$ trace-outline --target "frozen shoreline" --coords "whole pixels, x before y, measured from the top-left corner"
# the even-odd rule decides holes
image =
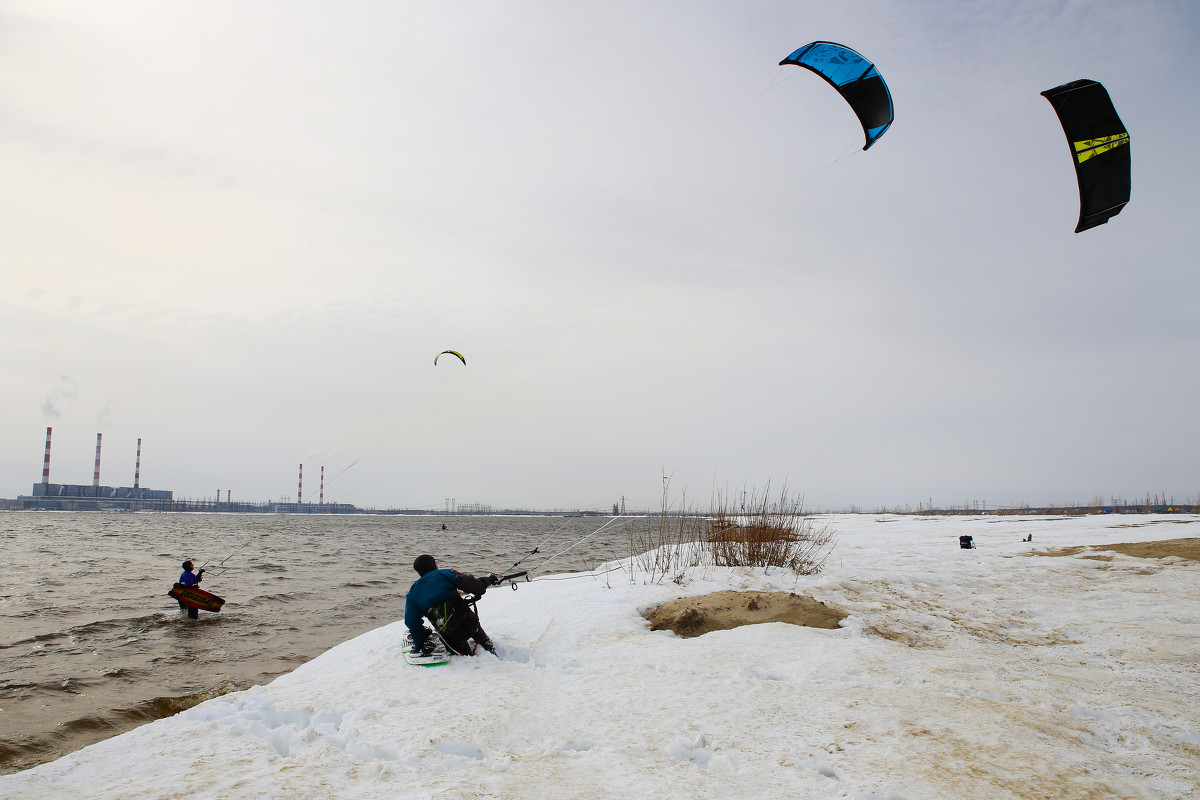
[[[823,574],[806,578],[748,569],[699,569],[685,585],[630,583],[625,574],[540,581],[488,593],[479,610],[501,653],[427,670],[404,665],[399,654],[400,621],[339,645],[268,685],[226,695],[22,773],[0,777],[0,798],[33,797],[332,797],[746,797],[851,798],[1190,797],[1200,792],[1194,768],[1199,753],[1200,601],[1194,590],[1200,562],[1082,553],[1046,559],[1027,555],[1056,548],[1200,536],[1200,519],[1189,516],[1122,518],[904,517],[849,515],[833,518],[839,540]],[[796,591],[850,612],[840,630],[819,630],[775,622],[687,638],[649,629],[639,612],[670,599],[722,590]],[[973,534],[978,550],[959,550],[957,538]]]

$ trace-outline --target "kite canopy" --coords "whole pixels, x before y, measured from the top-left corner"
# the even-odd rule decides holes
[[[1041,92],[1053,106],[1060,120],[1072,151],[1080,194],[1080,215],[1076,233],[1107,223],[1110,218],[1119,214],[1131,197],[1131,162],[1129,136],[1103,85],[1093,80],[1081,79]]]
[[[456,351],[452,350],[445,350],[435,356],[434,363],[436,367],[438,359],[442,355],[449,354],[454,356],[458,358],[465,366],[466,362],[465,357],[460,353]]]
[[[891,96],[886,84],[874,65],[854,50],[836,43],[819,41],[803,46],[781,61],[780,65],[792,64],[815,72],[837,89],[858,117],[863,127],[866,139],[863,150],[869,149],[889,128],[894,118]]]

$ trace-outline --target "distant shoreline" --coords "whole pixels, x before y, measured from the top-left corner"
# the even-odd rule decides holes
[[[664,514],[661,510],[630,510],[614,513],[609,511],[558,509],[541,510],[516,508],[455,510],[400,508],[364,508],[342,503],[242,502],[225,502],[198,500],[149,501],[65,502],[59,498],[19,496],[13,499],[0,497],[0,511],[44,511],[108,513],[153,512],[171,513],[385,515],[433,516],[446,517],[522,516],[639,517]],[[865,509],[854,506],[844,509],[806,509],[804,514],[814,516],[845,514],[913,516],[1050,516],[1070,517],[1094,515],[1177,515],[1200,514],[1200,504],[1139,504],[1109,505],[1064,505],[998,507],[985,509],[965,507],[888,507]],[[706,516],[708,512],[698,509],[665,512],[670,517]]]

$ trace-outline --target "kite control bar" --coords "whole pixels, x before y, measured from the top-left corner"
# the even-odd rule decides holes
[[[530,579],[527,571],[503,575],[493,574],[488,577],[491,579],[490,583],[485,579],[485,585],[497,586],[502,585],[506,580],[510,583],[514,591],[518,589],[516,579],[524,577],[527,583]],[[462,597],[474,608],[475,602],[476,604],[482,595],[467,593]]]
[[[516,579],[524,577],[527,583],[530,580],[528,570],[501,576],[495,576],[495,585],[501,585],[506,581],[510,582],[513,590],[517,590],[517,586]]]

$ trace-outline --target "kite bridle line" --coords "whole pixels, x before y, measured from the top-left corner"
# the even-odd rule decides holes
[[[232,552],[218,563],[215,569],[221,570],[210,577],[219,577],[232,567],[225,567],[225,562],[241,552],[256,538],[261,537],[262,531],[251,535]],[[213,560],[209,559],[198,569],[203,570]]]
[[[530,572],[538,571],[548,563],[563,554],[571,550],[599,533],[618,519],[625,519],[630,521],[648,518],[657,515],[651,514],[643,514],[634,516],[614,516],[594,531],[578,540],[569,546],[551,556],[536,567],[530,568]],[[663,514],[667,513],[668,510],[664,499]],[[668,479],[664,475],[664,484]]]
[[[642,515],[634,517],[614,517],[594,531],[578,540],[574,543],[553,555],[537,566],[530,569],[530,572],[538,571],[548,563],[591,538],[619,519],[635,520],[644,518],[651,515]]]
[[[541,547],[561,532],[571,520],[581,515],[584,512],[580,511],[567,517],[563,524],[530,551],[508,568],[509,571],[513,570],[531,556],[539,553]]]

